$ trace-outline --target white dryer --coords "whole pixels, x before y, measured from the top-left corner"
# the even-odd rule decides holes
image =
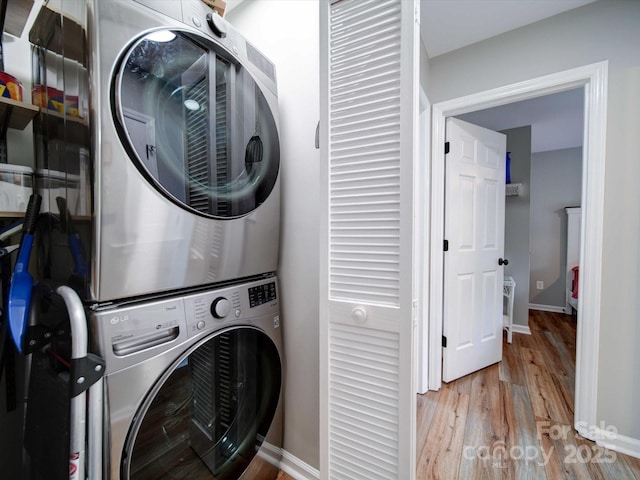
[[[94,214],[89,301],[103,302],[243,279],[276,271],[278,261],[280,195],[277,91],[274,65],[201,0],[128,0],[89,0],[87,10],[89,64],[91,150],[94,168]]]

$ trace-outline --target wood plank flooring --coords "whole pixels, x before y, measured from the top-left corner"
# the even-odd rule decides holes
[[[276,479],[277,480],[295,480],[294,478],[282,471],[280,471]]]
[[[618,479],[640,479],[640,460],[605,449],[579,436],[573,429],[576,329],[576,320],[567,315],[531,310],[529,320],[532,335],[513,334],[513,344],[507,344],[505,339],[502,362],[442,386],[441,391],[418,395],[417,426],[417,480],[447,479]]]

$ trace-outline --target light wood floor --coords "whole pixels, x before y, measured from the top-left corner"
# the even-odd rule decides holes
[[[446,479],[575,479],[640,479],[640,460],[602,448],[578,435],[573,429],[576,323],[572,316],[531,310],[529,321],[532,335],[514,334],[512,344],[504,343],[503,362],[444,385],[440,391],[418,396],[417,431],[417,480]]]
[[[602,448],[578,435],[572,428],[574,398],[576,319],[566,315],[531,310],[529,323],[533,335],[513,334],[513,344],[503,343],[503,362],[444,385],[440,391],[418,396],[417,427],[417,480],[492,479],[581,479],[635,479],[640,480],[640,460]],[[295,480],[281,471],[277,480]]]

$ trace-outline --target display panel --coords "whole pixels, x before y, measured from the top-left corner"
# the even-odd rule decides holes
[[[276,300],[276,287],[275,282],[265,284],[256,286],[248,289],[250,307],[253,308],[260,305]]]

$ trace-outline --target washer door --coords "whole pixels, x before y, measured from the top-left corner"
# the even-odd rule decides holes
[[[136,415],[125,444],[121,474],[122,479],[162,479],[193,478],[236,479],[246,470],[266,437],[278,404],[281,384],[281,367],[278,351],[269,337],[259,330],[247,326],[217,334],[202,341],[180,358],[155,386]]]
[[[112,87],[115,123],[124,145],[137,167],[161,193],[178,205],[197,214],[219,218],[232,218],[248,214],[264,202],[275,185],[279,167],[279,143],[276,122],[270,106],[259,86],[246,68],[232,55],[211,39],[194,33],[175,30],[159,30],[138,39],[131,44],[119,63]]]

